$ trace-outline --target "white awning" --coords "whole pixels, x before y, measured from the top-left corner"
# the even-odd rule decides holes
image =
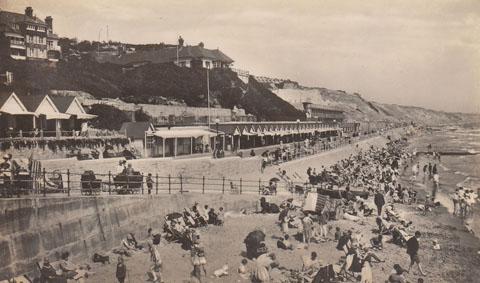
[[[93,119],[97,117],[97,115],[88,114],[84,113],[79,113],[81,114],[70,114],[76,116],[78,120],[79,119]]]
[[[68,114],[61,113],[57,113],[53,112],[55,113],[48,113],[43,115],[45,115],[47,120],[58,119],[63,119],[65,120],[70,118],[70,115]]]
[[[16,109],[3,109],[5,110],[0,110],[0,113],[4,113],[12,115],[32,115],[37,116],[36,114],[32,112],[24,111]]]
[[[204,136],[212,137],[217,136],[217,134],[208,130],[204,129],[170,129],[172,130],[164,129],[160,129],[162,130],[157,130],[152,134],[154,135],[165,139],[170,138],[189,138],[191,137],[196,138]],[[219,134],[224,134],[220,132],[219,132]]]

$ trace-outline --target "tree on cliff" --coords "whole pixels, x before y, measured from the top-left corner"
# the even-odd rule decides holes
[[[89,114],[93,114],[98,116],[92,120],[91,125],[95,128],[102,129],[115,130],[119,130],[124,122],[129,122],[130,120],[128,116],[122,111],[114,107],[108,105],[100,104],[95,104],[91,106]]]

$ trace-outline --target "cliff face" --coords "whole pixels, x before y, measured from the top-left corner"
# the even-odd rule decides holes
[[[371,121],[414,122],[422,124],[438,125],[439,124],[446,124],[469,123],[473,121],[480,121],[480,115],[457,113],[451,113],[410,106],[404,106],[393,104],[384,104],[366,100],[356,93],[349,93],[339,90],[331,90],[323,88],[310,88],[298,86],[299,87],[292,86],[280,88],[269,86],[272,92],[298,109],[303,109],[302,102],[309,102],[321,105],[327,108],[332,108],[345,111],[347,120],[356,121]]]

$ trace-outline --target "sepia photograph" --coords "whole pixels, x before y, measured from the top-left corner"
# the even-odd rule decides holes
[[[48,0],[0,0],[0,283],[339,283],[480,283],[480,0],[474,0],[93,0],[71,1]]]

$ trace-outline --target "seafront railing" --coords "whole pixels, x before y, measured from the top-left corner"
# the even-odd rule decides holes
[[[67,171],[43,171],[35,178],[30,178],[20,174],[12,178],[8,172],[3,172],[4,176],[0,176],[0,197],[6,198],[11,197],[60,197],[85,195],[89,196],[123,194],[167,194],[196,192],[197,193],[220,193],[224,194],[261,193],[271,190],[271,180],[234,178],[223,177],[215,178],[203,176],[163,175],[154,174],[150,176],[137,172],[130,174],[111,174],[92,174]],[[275,185],[279,191],[296,186],[305,186],[304,182],[289,182],[288,187],[285,181],[276,178]]]
[[[0,197],[6,198],[11,197],[64,197],[85,195],[89,196],[123,194],[147,194],[202,193],[241,194],[245,193],[274,194],[278,192],[285,192],[294,193],[303,190],[310,185],[306,175],[304,179],[298,174],[303,172],[288,172],[284,175],[279,170],[273,178],[265,179],[260,178],[256,180],[243,178],[200,176],[172,175],[146,174],[133,171],[116,174],[111,172],[105,173],[96,173],[92,171],[76,172],[69,169],[48,171],[42,169],[30,172],[23,171],[13,172],[6,170],[0,170]],[[336,149],[354,142],[343,140],[328,145],[315,153]],[[277,161],[284,162],[313,155],[309,154],[299,154],[289,159]],[[372,134],[367,136],[358,137],[353,141],[359,141],[379,134]]]

